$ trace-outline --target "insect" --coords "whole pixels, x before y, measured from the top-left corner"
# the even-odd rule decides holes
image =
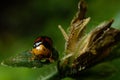
[[[119,52],[110,53],[112,49],[119,41],[120,43],[120,30],[110,27],[113,22],[113,20],[107,21],[109,22],[104,22],[97,27],[95,28],[87,34],[85,33],[87,26],[88,22],[90,21],[90,17],[86,18],[85,16],[87,7],[86,2],[83,1],[85,0],[81,0],[81,1],[78,5],[78,11],[76,15],[73,19],[70,25],[69,32],[69,34],[66,33],[63,28],[59,25],[59,29],[60,29],[66,41],[65,43],[64,56],[61,56],[63,57],[59,59],[59,56],[57,50],[53,47],[53,43],[52,39],[46,36],[41,36],[35,39],[32,50],[25,52],[24,53],[17,56],[11,58],[1,63],[4,64],[15,66],[34,67],[38,67],[39,69],[42,65],[43,67],[44,62],[47,63],[51,63],[56,61],[57,65],[57,66],[52,65],[56,68],[56,70],[52,75],[52,77],[57,77],[63,78],[67,76],[77,78],[86,70],[102,62],[114,59],[119,58],[120,56]],[[51,76],[51,74],[46,77],[50,78]],[[55,79],[53,80],[57,80],[59,79]],[[57,76],[56,75],[57,73]]]
[[[41,36],[36,39],[35,40],[33,46],[33,48],[31,52],[34,56],[34,59],[45,60],[46,61],[53,62],[55,58],[53,54],[54,54],[55,49],[53,47],[53,42],[51,38],[46,36]]]

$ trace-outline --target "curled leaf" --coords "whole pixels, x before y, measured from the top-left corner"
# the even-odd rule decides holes
[[[86,6],[84,0],[82,0],[78,5],[78,9],[77,16],[74,18],[73,19],[70,26],[70,31],[68,35],[68,40],[66,42],[65,50],[66,56],[59,61],[58,66],[58,67],[60,74],[65,74],[64,76],[68,75],[72,75],[76,74],[93,66],[101,62],[110,55],[110,53],[112,49],[120,40],[120,30],[110,27],[113,22],[113,20],[112,20],[105,22],[104,22],[98,26],[90,32],[89,33],[85,35],[85,28],[88,23],[90,20],[90,18],[85,18]]]

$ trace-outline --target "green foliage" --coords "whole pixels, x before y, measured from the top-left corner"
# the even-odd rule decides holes
[[[11,57],[3,61],[2,64],[5,65],[16,67],[38,67],[38,68],[42,66],[42,63],[38,60],[31,60],[31,59],[33,55],[29,52],[31,51],[28,51],[24,52],[13,57]]]
[[[15,9],[9,11],[11,7],[5,12],[7,13],[8,12],[8,14],[4,14],[4,16],[7,15],[5,19],[2,21],[7,21],[3,23],[9,25],[8,29],[9,33],[4,34],[1,38],[0,43],[1,53],[0,51],[1,57],[0,56],[1,60],[6,56],[13,55],[11,54],[3,54],[6,53],[16,53],[20,52],[24,49],[29,49],[33,40],[34,36],[44,35],[48,35],[52,37],[56,46],[60,53],[60,57],[64,47],[64,40],[59,38],[62,37],[60,33],[57,29],[57,25],[60,24],[67,26],[68,26],[69,23],[74,13],[77,9],[75,10],[76,4],[77,6],[77,1],[75,2],[71,1],[67,2],[62,0],[63,1],[57,2],[58,1],[46,2],[49,4],[45,4],[47,3],[42,1],[38,3],[38,0],[37,1],[34,2],[34,6],[31,6],[33,11],[30,11],[30,10],[31,1],[30,4],[26,5],[24,10],[22,12],[22,8],[19,12],[19,6]],[[21,56],[22,54],[22,57],[17,57],[15,61],[13,63],[13,58],[15,58],[15,56],[8,59],[3,62],[9,65],[18,66],[19,66],[23,65],[30,68],[22,68],[18,67],[19,68],[13,68],[0,66],[0,80],[43,80],[47,79],[54,80],[101,80],[119,80],[120,78],[119,76],[120,72],[120,67],[119,65],[120,61],[119,56],[120,58],[119,51],[119,44],[115,49],[114,48],[110,57],[106,58],[107,62],[105,62],[95,66],[79,75],[78,77],[72,77],[60,78],[58,72],[56,68],[57,63],[56,62],[51,64],[42,64],[38,61],[28,61],[28,57],[32,56],[28,52],[24,52],[21,54],[15,55],[17,56]],[[115,19],[115,21],[113,25],[112,26],[117,28],[120,29],[119,19],[120,13],[120,9],[119,0],[100,0],[102,1],[94,0],[89,1],[85,0],[88,2],[88,15],[93,18],[89,25],[89,30],[86,32],[88,32],[100,22],[110,19],[111,17]],[[29,67],[39,67],[34,69],[33,69]],[[44,5],[53,6],[51,7],[47,7]],[[30,9],[28,9],[27,8],[28,6]],[[7,45],[7,49],[6,51],[6,47]],[[3,40],[8,39],[5,41]],[[22,14],[19,13],[21,12]],[[32,14],[35,13],[37,14]],[[38,19],[40,18],[41,20]],[[13,26],[15,27],[10,27]],[[2,28],[1,31],[3,30]]]

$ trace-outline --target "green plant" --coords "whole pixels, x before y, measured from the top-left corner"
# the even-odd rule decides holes
[[[36,55],[32,54],[31,50],[24,52],[13,57],[7,59],[2,62],[2,64],[18,67],[20,66],[25,67],[30,67],[42,68],[43,66],[47,66],[51,68],[55,68],[55,71],[51,72],[54,74],[46,74],[48,75],[45,79],[67,79],[69,78],[70,80],[70,77],[77,79],[81,78],[80,74],[81,75],[85,75],[84,74],[89,72],[89,73],[96,70],[96,68],[100,68],[104,67],[109,68],[108,66],[104,66],[104,64],[100,64],[102,62],[109,61],[114,59],[120,56],[119,51],[118,53],[116,49],[116,55],[115,52],[111,52],[111,49],[114,48],[115,50],[114,46],[118,43],[120,39],[119,34],[120,36],[120,30],[113,28],[110,27],[113,22],[113,20],[107,21],[109,22],[104,22],[87,34],[85,34],[85,29],[87,25],[90,20],[90,17],[86,18],[85,13],[86,15],[86,7],[87,9],[86,3],[82,0],[78,5],[78,11],[76,15],[73,19],[70,25],[69,32],[69,34],[66,33],[60,25],[59,26],[60,29],[66,41],[65,45],[65,49],[63,53],[65,54],[62,59],[58,59],[57,54],[58,54],[56,50],[52,50],[52,56],[57,57],[54,61],[50,62],[47,62],[38,58],[34,58],[35,56]],[[108,73],[113,71],[110,70],[106,71],[108,72]],[[94,67],[96,64],[98,66]],[[97,78],[93,77],[94,78],[96,79]],[[48,67],[47,69],[49,69]],[[102,76],[104,76],[103,74]],[[66,78],[67,76],[68,78]],[[85,79],[87,79],[86,77]]]

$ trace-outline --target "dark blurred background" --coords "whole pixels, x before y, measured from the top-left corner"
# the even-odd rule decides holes
[[[77,10],[77,2],[78,4],[79,0],[5,0],[4,2],[4,0],[0,2],[0,62],[4,59],[13,55],[20,53],[24,51],[32,48],[33,42],[35,38],[39,36],[44,35],[51,37],[53,39],[54,45],[61,54],[64,49],[64,39],[62,35],[57,26],[60,24],[60,26],[61,24],[66,31],[69,26],[70,22],[72,19]],[[113,25],[114,27],[119,28],[120,28],[120,0],[86,0],[88,5],[88,10],[87,14],[88,18],[89,16],[91,17],[91,21],[88,26],[89,27],[88,30],[89,30],[105,20],[110,20],[108,19],[114,18],[115,19],[115,23]],[[19,77],[24,77],[17,80],[22,80],[26,78],[26,79],[31,80],[35,80],[33,79],[28,79],[30,77],[25,77],[27,76],[33,75],[31,72],[31,75],[29,69],[22,69],[24,73],[26,76],[22,75],[22,70],[19,74],[19,69],[17,68],[18,71],[15,73],[16,72],[12,72],[16,70],[17,69],[10,68],[12,69],[1,67],[0,68],[0,80],[15,80],[17,79],[13,76],[8,74],[12,73]],[[33,77],[33,78],[37,75],[31,77]]]
[[[1,57],[4,57],[13,54],[17,52],[23,51],[23,49],[28,49],[32,47],[32,44],[35,38],[42,35],[46,35],[51,37],[55,42],[56,43],[61,42],[62,44],[63,40],[63,37],[62,37],[60,31],[59,31],[57,26],[60,24],[67,28],[67,25],[68,27],[71,19],[72,19],[73,15],[77,9],[76,5],[79,0],[73,1],[75,0],[68,1],[70,0],[63,1],[65,0],[10,0],[8,1],[4,1],[0,3],[1,10],[0,13],[0,51]],[[61,38],[59,38],[60,36],[61,36]],[[58,48],[60,47],[59,45]]]

